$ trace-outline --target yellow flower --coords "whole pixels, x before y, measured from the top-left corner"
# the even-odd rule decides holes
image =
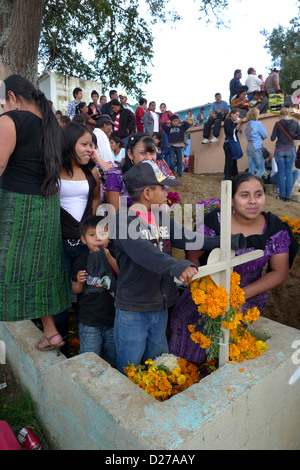
[[[191,336],[192,341],[199,344],[202,349],[206,349],[210,347],[211,343],[211,339],[207,337],[200,332],[198,331],[199,332],[192,333]]]
[[[242,320],[242,315],[239,313],[238,313],[234,316],[232,315],[228,322],[224,320],[222,323],[222,327],[226,329],[232,330],[236,330],[240,324]]]
[[[150,365],[155,365],[154,361],[150,359],[149,358],[146,362],[145,360],[145,364]]]
[[[260,340],[258,341],[256,341],[256,348],[257,350],[262,352],[267,350],[268,348],[268,347],[265,342],[264,342]]]
[[[191,334],[191,339],[203,349],[210,349],[211,354],[218,354],[218,347],[217,343],[221,334],[220,327],[229,329],[231,343],[229,348],[230,354],[230,358],[238,362],[242,362],[245,358],[249,359],[259,356],[267,347],[264,343],[256,345],[257,340],[242,327],[242,322],[249,323],[254,322],[259,318],[260,312],[256,307],[250,309],[243,315],[240,311],[241,306],[245,303],[245,295],[244,291],[240,286],[240,276],[237,272],[233,271],[230,280],[230,295],[228,300],[228,294],[222,286],[217,286],[209,275],[191,282],[190,287],[192,297],[200,314],[205,315],[207,337],[195,329],[197,325],[189,325],[188,328]],[[299,244],[300,242],[300,219],[297,219],[294,224],[286,219],[289,224],[299,231]],[[210,337],[210,335],[213,339],[213,345]]]
[[[186,378],[185,375],[181,374],[177,379],[177,381],[178,385],[182,385],[186,382]]]
[[[260,311],[256,308],[258,307],[253,307],[253,308],[248,310],[244,316],[245,320],[249,322],[253,322],[257,321],[260,315]]]
[[[172,373],[177,379],[181,374],[181,368],[179,367],[175,367],[172,372]]]
[[[239,362],[240,356],[240,351],[238,347],[234,344],[230,344],[229,347],[229,356],[231,360],[235,360]]]

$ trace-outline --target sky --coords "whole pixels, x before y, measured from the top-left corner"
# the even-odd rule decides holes
[[[148,103],[155,100],[157,111],[161,102],[165,102],[168,109],[174,112],[208,103],[213,102],[215,93],[220,92],[224,100],[229,101],[229,84],[235,69],[242,69],[243,76],[240,82],[245,83],[248,67],[254,67],[258,74],[262,74],[266,78],[272,65],[271,56],[264,47],[266,40],[260,33],[264,28],[269,32],[279,25],[289,28],[289,21],[298,15],[297,0],[286,0],[282,3],[271,0],[229,0],[230,7],[224,13],[231,21],[228,28],[222,27],[217,29],[214,23],[206,26],[205,20],[198,21],[197,5],[200,0],[172,0],[171,4],[176,6],[183,19],[177,25],[157,25],[153,28],[154,42],[154,54],[151,83],[143,87]],[[127,99],[133,103],[137,100]]]

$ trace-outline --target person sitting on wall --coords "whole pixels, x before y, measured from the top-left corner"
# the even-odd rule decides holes
[[[245,86],[249,87],[248,88],[248,94],[247,96],[250,101],[253,99],[253,95],[254,91],[260,91],[261,89],[262,82],[259,77],[256,76],[256,70],[252,67],[251,66],[248,70],[248,76],[245,82]]]
[[[268,113],[267,112],[269,104],[268,96],[266,95],[265,91],[261,90],[262,91],[255,91],[253,94],[253,100],[250,101],[251,106],[255,108],[259,109],[260,114]]]
[[[234,96],[237,94],[242,86],[242,84],[240,80],[242,76],[242,72],[240,69],[236,69],[234,73],[234,77],[231,80],[229,86],[230,92],[229,103],[233,97]]]
[[[239,91],[236,96],[234,96],[230,104],[231,108],[239,109],[240,111],[240,118],[244,118],[251,107],[251,105],[249,99],[247,98],[248,88],[247,86],[243,86]]]
[[[227,102],[222,100],[222,97],[220,93],[215,93],[215,102],[211,106],[208,119],[204,125],[203,134],[204,140],[203,138],[202,144],[206,144],[210,142],[214,143],[220,139],[218,139],[222,122],[224,121],[229,111],[229,107]],[[209,138],[210,134],[212,125],[213,125],[213,137],[210,141]]]

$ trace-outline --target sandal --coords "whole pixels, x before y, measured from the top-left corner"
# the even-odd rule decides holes
[[[35,348],[42,352],[46,351],[57,350],[57,354],[58,356],[61,348],[65,343],[63,340],[60,342],[56,344],[52,344],[51,341],[55,336],[62,336],[58,333],[56,334],[55,334],[49,338],[45,336],[44,335],[44,339],[38,343],[35,344]],[[45,340],[47,340],[49,344],[43,347],[42,348],[41,343]]]

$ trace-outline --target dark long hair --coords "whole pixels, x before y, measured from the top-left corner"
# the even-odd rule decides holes
[[[73,176],[73,166],[72,159],[79,163],[77,153],[76,155],[75,147],[78,140],[80,138],[85,134],[88,133],[92,136],[93,134],[87,127],[79,123],[70,122],[63,128],[64,140],[64,146],[62,156],[62,166],[70,176]],[[94,165],[91,162],[86,165],[79,165],[85,173],[88,173]]]
[[[12,91],[22,102],[22,98],[29,102],[34,102],[37,106],[42,116],[42,127],[40,143],[40,150],[46,171],[46,175],[42,184],[41,191],[44,196],[49,196],[55,193],[58,189],[62,159],[62,144],[63,140],[62,130],[58,123],[51,105],[50,104],[44,93],[34,87],[32,83],[20,75],[12,75],[4,80],[6,91],[6,99],[9,99],[8,92]]]
[[[238,189],[238,188],[242,183],[247,182],[253,179],[254,179],[260,183],[264,192],[265,192],[265,186],[263,178],[259,177],[256,175],[249,172],[244,172],[237,175],[233,178],[232,185],[232,198],[234,197]]]
[[[130,136],[126,147],[126,153],[124,161],[124,164],[122,168],[123,174],[127,171],[132,167],[132,162],[128,155],[128,149],[132,152],[135,146],[138,142],[142,140],[144,144],[146,151],[152,151],[152,150],[156,151],[156,145],[154,139],[150,135],[146,133],[140,132],[141,133],[132,134],[134,135]]]

